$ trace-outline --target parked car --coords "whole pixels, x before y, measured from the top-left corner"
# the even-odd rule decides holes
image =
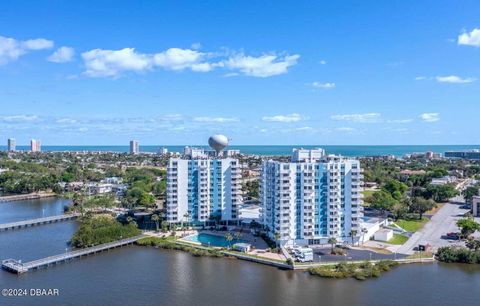
[[[454,232],[450,232],[446,234],[447,239],[451,239],[456,240],[460,239],[460,237],[458,233]]]

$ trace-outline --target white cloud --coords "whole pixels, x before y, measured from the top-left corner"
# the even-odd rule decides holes
[[[125,72],[131,71],[138,72],[144,71],[150,69],[152,66],[152,62],[149,56],[137,52],[132,48],[126,48],[119,50],[110,50],[94,49],[81,54],[86,66],[85,75],[93,77],[116,77]]]
[[[257,57],[249,56],[242,53],[233,55],[228,57],[225,54],[200,52],[195,49],[189,49],[171,48],[158,53],[149,54],[137,52],[134,48],[125,48],[120,50],[111,50],[95,49],[82,53],[82,57],[86,68],[85,75],[93,77],[118,77],[127,72],[141,72],[159,68],[175,71],[190,70],[196,72],[209,72],[216,68],[222,68],[232,70],[225,76],[233,76],[239,73],[250,76],[259,77],[267,77],[287,73],[288,68],[296,64],[300,55],[289,55],[281,56],[274,54],[267,54]]]
[[[454,83],[458,84],[465,83],[470,83],[476,81],[476,79],[474,78],[462,78],[458,76],[454,75],[449,75],[451,76],[437,76],[436,78],[437,82],[444,83]]]
[[[327,61],[323,60],[320,60],[319,64],[323,65],[327,64]]]
[[[379,113],[366,113],[364,114],[349,114],[335,115],[331,116],[331,119],[341,121],[346,121],[364,123],[372,123],[379,122],[380,120],[381,114]]]
[[[313,128],[309,126],[306,126],[302,127],[296,128],[296,131],[312,131],[313,129]]]
[[[440,120],[439,113],[424,113],[419,116],[424,122],[435,122]]]
[[[215,117],[196,117],[192,120],[199,122],[207,122],[222,123],[233,122],[237,122],[240,120],[237,118],[233,118]]]
[[[242,54],[237,54],[224,62],[226,67],[232,70],[238,70],[245,75],[250,76],[263,78],[288,73],[288,68],[296,64],[300,56],[296,54],[292,55],[281,56],[274,54],[264,55],[257,57],[249,56]]]
[[[400,124],[409,123],[413,121],[413,119],[395,119],[391,120],[387,120],[387,123],[398,123]]]
[[[334,83],[329,82],[323,83],[318,82],[314,82],[310,85],[313,87],[319,89],[332,89],[336,87],[336,84]]]
[[[297,113],[291,113],[293,114],[285,115],[266,116],[262,117],[263,122],[264,121],[275,122],[297,122],[302,120],[303,119],[301,115]]]
[[[75,53],[74,49],[70,47],[63,46],[59,48],[58,48],[54,53],[47,58],[47,60],[52,62],[59,63],[64,63],[72,61],[73,58]]]
[[[458,38],[457,43],[460,45],[466,45],[471,46],[480,47],[480,30],[479,28],[475,28],[470,32],[465,32],[459,35]]]
[[[31,51],[46,49],[52,48],[54,43],[51,41],[42,38],[23,41],[21,41],[11,38],[0,36],[0,65],[9,63],[9,62],[17,60],[21,56]]]
[[[0,117],[1,120],[7,122],[24,122],[35,121],[39,119],[39,117],[35,115],[12,115],[8,116],[4,116]]]
[[[32,50],[38,50],[49,49],[53,47],[54,45],[53,41],[48,40],[41,38],[37,39],[34,39],[23,41],[22,44],[25,49]]]
[[[213,70],[213,65],[206,62],[202,62],[205,56],[205,54],[197,51],[188,49],[171,48],[163,52],[158,53],[153,56],[153,60],[154,64],[168,70],[174,70],[178,71],[186,69],[190,69],[197,72],[207,72]]]
[[[424,80],[428,78],[424,76],[418,76],[414,78],[416,79],[415,80],[419,81],[420,80]]]
[[[338,131],[343,132],[353,132],[357,130],[351,127],[340,127],[335,129]]]
[[[77,120],[70,118],[61,118],[56,120],[56,123],[65,124],[73,124],[77,123]]]

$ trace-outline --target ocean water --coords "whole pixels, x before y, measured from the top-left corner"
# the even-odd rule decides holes
[[[353,157],[360,156],[370,156],[387,155],[402,156],[410,153],[432,151],[436,153],[443,153],[447,151],[465,150],[480,149],[480,145],[241,145],[237,146],[230,146],[229,149],[238,149],[245,154],[268,155],[290,155],[293,148],[315,148],[319,147],[325,149],[328,154],[334,154]],[[92,151],[115,152],[129,152],[129,146],[48,146],[46,145],[41,147],[43,151]],[[157,152],[160,148],[165,147],[171,152],[182,152],[184,147],[178,145],[174,146],[148,145],[139,147],[142,152]],[[17,146],[17,150],[30,150],[29,146]],[[0,146],[0,150],[6,150],[6,146]],[[209,148],[206,146],[191,146],[194,147]]]

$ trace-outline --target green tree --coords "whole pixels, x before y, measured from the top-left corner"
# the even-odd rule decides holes
[[[402,201],[395,203],[391,209],[391,212],[395,221],[406,216],[409,210],[409,202],[408,205],[404,199],[403,201]]]
[[[354,244],[354,239],[358,232],[357,230],[353,230],[353,228],[350,232],[351,239],[352,243],[352,247]]]
[[[412,211],[419,214],[419,218],[422,219],[423,215],[426,211],[430,210],[437,206],[436,205],[436,204],[433,200],[420,197],[414,197],[412,200],[411,205],[410,207]]]
[[[428,185],[427,189],[426,190],[426,195],[428,198],[432,198],[434,201],[439,202],[445,202],[447,201],[458,194],[457,190],[450,184],[447,184],[443,185]]]
[[[337,244],[337,239],[333,237],[331,237],[328,239],[328,243],[331,244],[331,253],[333,253],[336,242]]]
[[[230,246],[232,240],[234,239],[233,235],[230,233],[226,233],[224,236],[225,240],[229,243]]]
[[[151,220],[155,222],[156,226],[156,230],[158,233],[159,229],[159,224],[160,218],[157,214],[154,214],[151,216]]]
[[[391,210],[394,205],[398,203],[398,200],[394,199],[390,193],[386,191],[382,190],[380,191],[374,192],[371,196],[369,200],[371,204],[371,207],[382,211]]]
[[[402,195],[408,190],[408,186],[405,184],[397,180],[393,179],[391,179],[384,185],[383,189],[384,189],[389,192],[393,197],[394,193],[396,193],[400,195]]]
[[[169,223],[166,221],[162,221],[161,225],[162,231],[162,232],[166,232],[168,228]]]
[[[472,201],[473,197],[479,195],[479,188],[477,187],[470,186],[468,187],[462,191],[462,196],[464,197],[467,204],[472,204]]]
[[[463,218],[459,220],[458,220],[456,224],[461,230],[461,234],[463,238],[467,238],[476,231],[480,229],[480,224],[476,222],[473,218]]]

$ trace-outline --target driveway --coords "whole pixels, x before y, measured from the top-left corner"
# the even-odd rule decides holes
[[[413,254],[416,247],[421,243],[427,242],[432,246],[434,250],[438,249],[439,247],[457,244],[460,242],[443,238],[448,232],[459,232],[459,228],[456,226],[456,222],[469,210],[463,206],[463,197],[457,197],[452,199],[449,203],[447,203],[436,213],[424,227],[412,235],[408,241],[398,249],[398,252],[404,254]]]

